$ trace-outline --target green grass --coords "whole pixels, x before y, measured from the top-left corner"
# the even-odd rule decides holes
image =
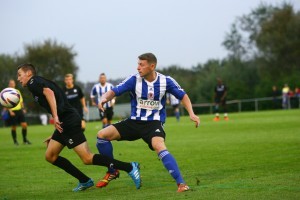
[[[99,189],[94,187],[83,192],[75,193],[71,191],[77,184],[77,180],[70,176],[60,169],[47,163],[44,158],[45,146],[42,142],[53,130],[53,126],[28,126],[29,138],[33,145],[21,145],[17,147],[12,144],[9,128],[0,128],[0,200],[21,199],[300,199],[300,110],[292,110],[288,111],[274,111],[231,114],[229,121],[212,122],[213,115],[200,116],[201,124],[197,130],[188,118],[182,118],[180,124],[173,118],[168,118],[165,129],[167,134],[166,144],[169,150],[176,158],[182,174],[192,190],[189,192],[177,194],[175,183],[157,158],[154,152],[150,151],[145,143],[141,140],[133,142],[113,142],[115,158],[125,161],[139,161],[141,165],[141,171],[143,182],[143,187],[137,191],[133,183],[126,173],[122,172],[120,178],[110,183],[107,188]],[[104,167],[92,166],[85,166],[73,151],[66,148],[62,153],[84,172],[95,180],[103,176],[106,170]],[[96,153],[96,134],[100,126],[100,122],[87,123],[86,135],[92,151]],[[19,143],[21,140],[20,127],[18,133]]]

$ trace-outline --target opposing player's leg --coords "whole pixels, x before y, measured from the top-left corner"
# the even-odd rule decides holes
[[[24,144],[31,144],[31,143],[27,138],[27,126],[28,126],[26,122],[21,122],[22,131],[23,143]]]
[[[77,179],[78,179],[79,183],[79,185],[72,191],[79,191],[84,190],[94,185],[93,181],[70,162],[70,161],[63,157],[59,156],[60,153],[64,147],[64,145],[59,142],[55,140],[51,139],[48,145],[45,156],[46,156],[46,160],[56,166],[62,169]]]
[[[99,131],[97,135],[97,141],[96,146],[100,154],[112,158],[114,158],[113,153],[113,147],[111,143],[112,140],[115,140],[120,139],[120,135],[116,128],[113,126],[109,126]],[[108,166],[108,170],[106,174],[96,185],[96,187],[103,187],[107,186],[110,181],[118,178],[120,174],[119,171],[119,170],[109,167]]]
[[[17,140],[17,136],[16,129],[18,127],[14,126],[11,126],[11,133],[13,140],[14,143],[17,147],[19,144]]]
[[[10,113],[9,119],[7,121],[9,126],[10,124],[11,128],[11,134],[13,141],[16,146],[20,145],[19,144],[17,140],[17,131],[16,133],[17,125],[16,116],[15,112],[11,112],[13,113]]]
[[[215,102],[214,110],[215,116],[213,120],[215,121],[219,121],[220,120],[219,115],[219,104],[220,100],[218,99],[216,99]]]
[[[95,165],[105,166],[110,168],[114,168],[126,171],[133,180],[137,189],[141,188],[141,181],[139,165],[137,162],[128,163],[113,159],[109,157],[102,155],[98,154],[94,154],[90,152],[87,142],[84,142],[73,148],[75,149],[74,150],[85,164],[90,165],[90,164]]]
[[[227,111],[227,107],[226,100],[225,98],[222,102],[222,105],[224,113],[224,120],[228,121],[229,119]]]
[[[16,113],[17,122],[21,124],[22,130],[23,144],[31,144],[27,138],[27,126],[28,126],[26,121],[24,111],[22,110],[18,110]]]
[[[167,149],[166,144],[165,146],[164,138],[159,136],[154,136],[151,141],[153,149],[155,150],[162,162],[164,166],[168,171],[172,177],[173,177],[176,182],[178,187],[177,192],[183,192],[189,190],[189,188],[186,184],[180,172],[179,168],[175,159]]]

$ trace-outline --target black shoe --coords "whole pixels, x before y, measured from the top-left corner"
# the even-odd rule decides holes
[[[30,145],[32,143],[30,141],[26,140],[27,141],[23,142],[23,144],[27,144]]]

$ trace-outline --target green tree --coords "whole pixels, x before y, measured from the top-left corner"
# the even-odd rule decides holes
[[[229,69],[228,73],[236,74],[238,76],[243,77],[244,82],[249,85],[251,79],[247,79],[246,75],[256,78],[256,81],[252,81],[251,89],[252,87],[254,92],[252,95],[256,97],[269,95],[272,85],[282,86],[286,82],[293,86],[299,79],[300,73],[300,37],[300,14],[295,12],[290,4],[285,3],[278,7],[262,4],[248,14],[238,18],[232,26],[230,33],[226,35],[223,45],[229,52],[229,57],[241,61],[240,65],[235,66],[235,69]],[[245,71],[240,70],[238,66],[247,66]],[[245,85],[240,82],[235,85]],[[240,72],[240,75],[235,73]]]
[[[78,69],[74,59],[77,54],[73,51],[73,47],[69,47],[63,44],[59,44],[55,41],[49,39],[41,43],[37,43],[29,45],[29,44],[25,45],[25,52],[24,56],[20,57],[18,61],[21,63],[28,62],[34,64],[36,67],[39,75],[59,83],[59,84],[63,84],[64,76],[67,73],[73,73],[76,79],[76,76]]]
[[[7,87],[9,79],[15,79],[16,81],[16,59],[13,57],[9,55],[0,54],[0,72],[1,70],[0,77],[0,88],[1,90]]]
[[[286,4],[283,8],[274,12],[272,18],[262,23],[260,32],[257,36],[256,40],[257,46],[261,53],[259,57],[258,62],[261,66],[260,71],[262,76],[267,77],[271,79],[280,77],[282,78],[281,85],[283,82],[294,82],[299,81],[300,69],[300,24],[300,12],[296,13],[291,6]]]

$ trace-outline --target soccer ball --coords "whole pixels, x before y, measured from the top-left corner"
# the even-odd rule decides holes
[[[20,95],[18,91],[16,89],[12,88],[6,88],[2,90],[0,94],[0,102],[2,106],[8,108],[12,108],[16,106],[17,106],[20,101]]]

